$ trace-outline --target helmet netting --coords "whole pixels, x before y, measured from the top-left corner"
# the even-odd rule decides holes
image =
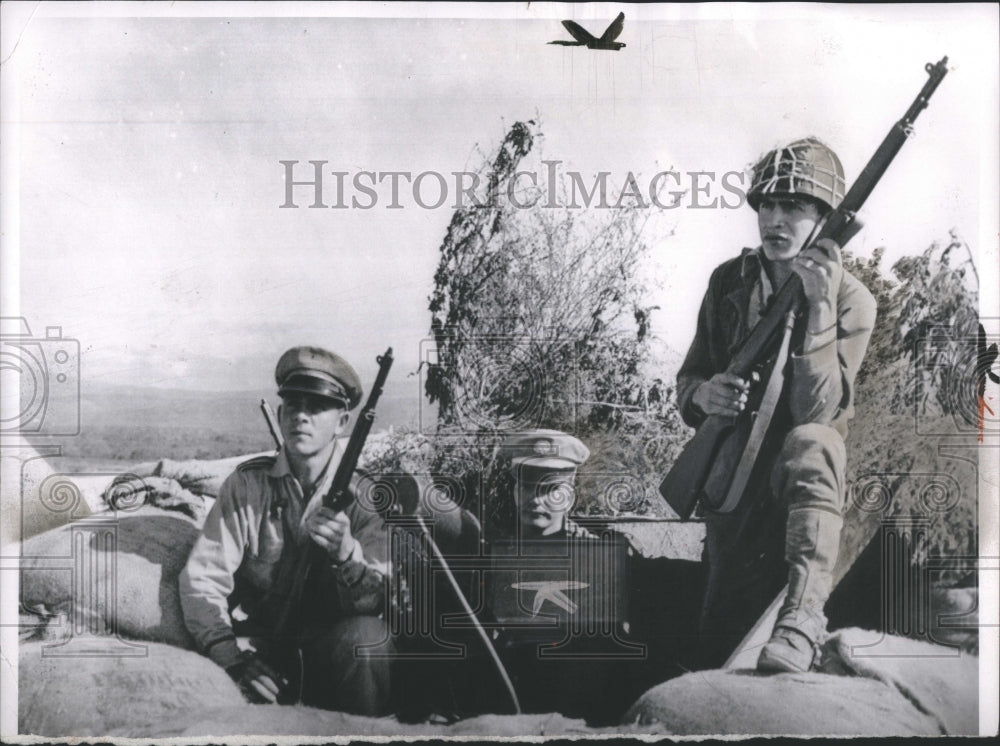
[[[835,154],[819,141],[810,138],[797,141],[769,153],[762,159],[754,170],[754,178],[748,196],[748,202],[756,209],[762,196],[768,194],[803,194],[820,200],[835,209],[843,199],[845,192],[845,182],[841,165]]]

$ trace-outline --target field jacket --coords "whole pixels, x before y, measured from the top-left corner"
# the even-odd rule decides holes
[[[298,546],[311,542],[304,527],[305,519],[319,508],[333,478],[340,455],[339,447],[308,501],[291,471],[284,453],[252,459],[238,467],[223,483],[218,499],[209,514],[180,577],[180,596],[186,624],[201,652],[223,641],[236,639],[230,610],[239,605],[256,627],[266,630],[274,623],[283,595],[287,591]],[[380,515],[352,501],[345,511],[355,543],[352,556],[342,564],[316,562],[311,569],[305,599],[310,622],[321,624],[352,615],[378,615],[386,611],[387,533]]]
[[[786,411],[793,426],[814,423],[832,426],[846,439],[848,421],[853,415],[854,382],[864,356],[875,323],[876,305],[873,296],[859,280],[845,270],[837,298],[837,326],[817,336],[805,335],[798,349],[794,346],[790,355],[790,383],[786,384]],[[700,309],[695,337],[678,374],[678,403],[682,417],[689,426],[697,427],[706,416],[692,401],[696,389],[713,376],[726,370],[734,354],[762,315],[771,294],[771,288],[758,249],[744,249],[740,256],[725,262],[714,270]]]

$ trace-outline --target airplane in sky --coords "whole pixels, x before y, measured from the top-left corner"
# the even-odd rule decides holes
[[[600,38],[595,37],[580,25],[571,20],[563,20],[562,24],[576,41],[558,40],[549,42],[549,44],[568,46],[585,46],[589,49],[617,51],[625,47],[625,43],[615,41],[623,29],[625,15],[622,11],[607,28]]]
[[[537,616],[546,599],[571,614],[577,611],[578,605],[566,596],[562,591],[567,590],[578,590],[588,587],[589,583],[574,581],[562,580],[558,581],[533,581],[513,583],[510,587],[520,590],[532,590],[536,591],[532,607],[532,616]]]

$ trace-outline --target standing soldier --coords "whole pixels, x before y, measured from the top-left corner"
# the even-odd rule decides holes
[[[304,704],[368,715],[385,715],[389,706],[389,661],[384,657],[367,656],[362,646],[383,643],[389,638],[385,624],[387,555],[385,527],[379,515],[353,502],[341,513],[322,506],[323,496],[328,492],[343,451],[336,440],[349,424],[350,412],[362,399],[362,384],[352,367],[336,354],[317,347],[295,347],[279,359],[275,374],[282,403],[277,414],[284,444],[276,456],[256,458],[239,466],[223,485],[179,581],[185,621],[199,649],[227,671],[253,701],[270,702],[286,699],[290,689],[300,692]],[[288,641],[272,639],[282,603],[287,596],[297,553],[310,543],[321,549],[323,558],[312,565],[295,627],[300,660],[289,660]],[[253,636],[254,651],[241,650],[234,630]],[[278,672],[294,671],[291,683]]]
[[[756,165],[747,201],[758,214],[761,245],[715,268],[700,310],[696,335],[678,375],[678,397],[681,415],[688,425],[698,426],[707,415],[739,415],[747,405],[749,382],[726,372],[733,353],[767,309],[771,296],[793,272],[801,278],[806,301],[795,330],[787,371],[790,379],[771,426],[787,433],[777,452],[769,453],[774,467],[756,484],[750,483],[743,503],[730,514],[715,513],[703,505],[707,526],[705,556],[709,571],[701,622],[706,666],[719,666],[787,580],[788,592],[769,642],[760,653],[759,671],[806,671],[814,664],[817,647],[826,631],[824,609],[839,548],[845,487],[847,421],[853,414],[854,381],[867,347],[875,319],[875,300],[861,282],[843,269],[838,245],[829,240],[808,246],[823,216],[840,204],[845,194],[843,169],[835,153],[816,139],[806,138],[770,152]]]

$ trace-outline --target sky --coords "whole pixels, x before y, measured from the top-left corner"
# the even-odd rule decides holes
[[[320,344],[342,353],[370,381],[377,354],[392,345],[399,376],[416,369],[430,320],[427,302],[454,195],[436,210],[417,205],[404,182],[399,209],[391,209],[385,183],[373,209],[309,209],[309,189],[296,188],[297,209],[284,209],[284,160],[299,161],[294,179],[308,178],[308,160],[326,160],[328,172],[451,172],[475,169],[515,120],[536,119],[544,136],[541,155],[589,178],[605,170],[618,185],[633,171],[642,185],[658,171],[742,172],[771,146],[815,134],[838,151],[851,182],[926,80],[924,65],[949,55],[949,73],[866,208],[866,228],[849,247],[862,257],[884,245],[887,265],[957,231],[972,246],[981,275],[996,271],[998,206],[998,21],[996,5],[757,5],[345,4],[334,5],[23,4],[3,7],[3,317],[24,316],[38,338],[51,325],[80,342],[80,375],[86,383],[206,390],[266,388],[280,352],[296,344]],[[677,210],[652,209],[646,236],[653,248],[654,332],[682,354],[691,340],[698,306],[712,267],[757,241],[756,218],[751,209],[697,209],[688,196]],[[598,35],[620,9],[627,15],[619,53],[548,44],[569,37],[558,21],[571,17]],[[996,309],[995,282],[985,282],[984,305]]]

